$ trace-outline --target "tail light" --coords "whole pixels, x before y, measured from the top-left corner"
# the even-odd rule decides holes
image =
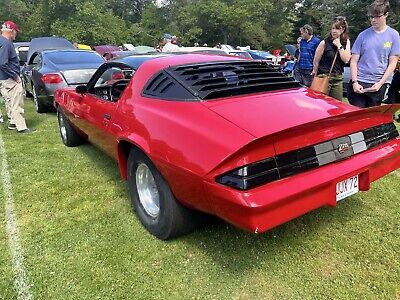
[[[217,177],[216,181],[221,184],[240,190],[248,190],[252,188],[310,170],[331,163],[345,159],[396,138],[400,136],[393,122],[373,127],[368,129],[311,146],[288,152],[269,158],[249,164],[227,172]]]
[[[41,79],[46,84],[56,84],[64,82],[63,78],[58,74],[44,74]]]

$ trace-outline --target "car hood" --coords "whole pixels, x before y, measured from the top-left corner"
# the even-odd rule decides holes
[[[336,116],[359,109],[305,88],[291,90],[259,94],[250,96],[230,98],[226,100],[203,102],[209,109],[247,132],[257,138],[275,133],[304,124]]]

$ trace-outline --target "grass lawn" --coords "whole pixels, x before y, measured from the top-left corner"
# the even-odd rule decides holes
[[[67,148],[61,143],[55,113],[37,115],[30,100],[26,104],[28,125],[37,128],[38,132],[31,135],[18,135],[1,125],[0,132],[5,144],[13,189],[15,207],[24,257],[24,264],[33,297],[39,299],[400,299],[400,172],[396,171],[375,183],[369,192],[358,194],[342,201],[337,208],[322,208],[261,235],[257,235],[239,230],[223,222],[216,222],[187,236],[163,243],[148,234],[132,212],[126,184],[120,177],[116,163],[89,144],[74,148]],[[0,224],[0,299],[16,299],[16,294],[4,217],[4,191],[0,187],[0,212],[3,217]]]

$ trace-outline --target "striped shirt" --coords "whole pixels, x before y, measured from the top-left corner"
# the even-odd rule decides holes
[[[299,69],[307,70],[311,70],[313,67],[313,61],[316,50],[320,42],[320,39],[314,36],[312,36],[312,37],[308,42],[304,39],[301,40],[300,45],[300,58],[298,63]]]

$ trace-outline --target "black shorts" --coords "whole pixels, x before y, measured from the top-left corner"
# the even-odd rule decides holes
[[[357,106],[361,108],[366,108],[376,106],[380,106],[385,95],[388,86],[385,82],[377,92],[368,92],[360,94],[354,92],[352,84],[348,84],[347,95],[350,104]],[[372,86],[374,84],[370,83],[359,82],[360,85],[364,88],[368,88]]]

